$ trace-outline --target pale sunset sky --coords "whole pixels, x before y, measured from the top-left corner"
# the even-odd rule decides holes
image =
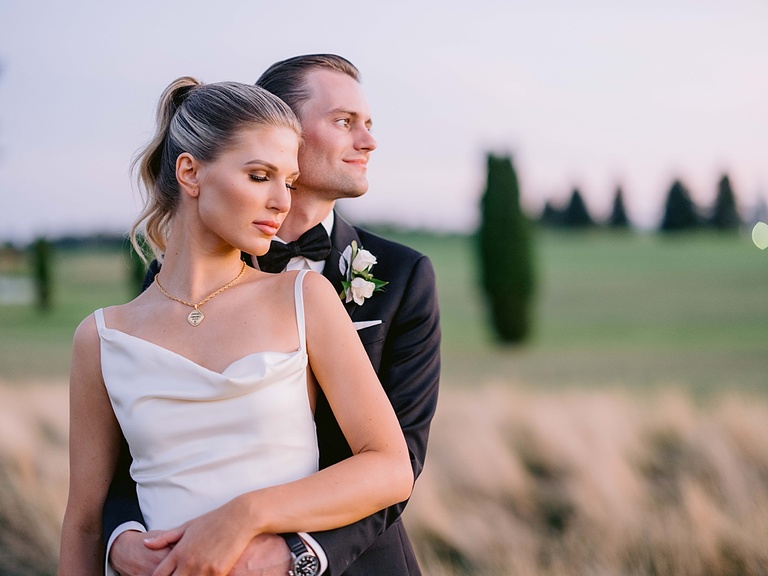
[[[512,153],[519,174],[524,204],[535,214],[547,199],[563,204],[575,185],[580,188],[594,217],[606,216],[617,184],[624,188],[630,218],[642,227],[656,226],[665,195],[674,177],[682,178],[699,204],[711,204],[720,174],[729,174],[745,217],[768,195],[768,5],[765,0],[649,0],[642,2],[544,0],[404,1],[374,3],[225,0],[218,2],[191,0],[113,2],[0,0],[0,239],[26,240],[41,234],[126,231],[138,211],[139,201],[128,172],[132,155],[151,135],[156,101],[165,86],[177,76],[191,75],[206,81],[235,80],[252,83],[272,62],[301,53],[335,52],[359,66],[372,108],[378,146],[370,162],[368,195],[339,206],[354,221],[469,232],[476,226],[487,151]]]

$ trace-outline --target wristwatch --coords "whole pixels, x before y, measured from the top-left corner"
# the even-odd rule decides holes
[[[286,540],[293,559],[293,567],[288,576],[318,576],[320,565],[319,560],[312,550],[310,549],[298,535],[294,533],[280,535]]]

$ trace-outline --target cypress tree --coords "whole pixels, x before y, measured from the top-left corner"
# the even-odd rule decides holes
[[[541,225],[554,227],[560,225],[561,218],[562,216],[560,211],[548,200],[545,203],[543,210],[539,219]]]
[[[751,226],[759,222],[764,222],[768,223],[768,205],[764,196],[760,194],[756,203],[751,211],[751,215],[747,223]]]
[[[608,226],[612,228],[627,228],[631,225],[627,216],[624,204],[622,187],[618,186],[616,190],[611,214],[608,220]]]
[[[501,342],[516,343],[524,341],[530,333],[533,299],[535,283],[530,223],[521,210],[518,180],[510,156],[499,157],[489,154],[488,159],[487,185],[481,201],[481,221],[478,233],[479,260],[482,283],[495,335]]]
[[[595,224],[588,211],[582,196],[577,187],[573,191],[568,205],[562,214],[561,223],[564,227],[573,228],[585,228],[593,226]]]
[[[730,231],[737,230],[742,223],[739,215],[733,190],[728,175],[723,175],[718,184],[718,190],[712,214],[708,222],[711,227],[724,231]]]
[[[40,237],[35,240],[32,245],[33,274],[36,296],[36,304],[39,311],[44,312],[49,311],[51,306],[52,278],[51,267],[52,269],[52,248],[50,243],[47,239]]]
[[[698,226],[699,222],[695,205],[690,196],[689,192],[680,180],[675,180],[670,189],[667,196],[664,215],[660,227],[661,231],[666,232],[671,232],[692,229]]]

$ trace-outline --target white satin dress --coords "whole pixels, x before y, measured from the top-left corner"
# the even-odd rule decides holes
[[[289,353],[270,351],[252,353],[232,363],[221,373],[209,370],[178,354],[145,340],[106,326],[102,309],[95,312],[100,341],[102,374],[115,414],[130,448],[133,459],[131,474],[137,485],[138,498],[148,529],[168,529],[216,508],[243,493],[305,477],[318,470],[318,450],[315,426],[307,392],[307,358],[302,283],[306,270],[297,275],[295,286],[295,306],[300,345],[297,351]]]

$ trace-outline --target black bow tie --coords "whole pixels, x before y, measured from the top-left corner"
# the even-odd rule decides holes
[[[273,240],[267,253],[257,257],[260,269],[266,272],[275,273],[283,271],[291,258],[301,256],[313,261],[324,261],[331,252],[331,242],[326,230],[322,224],[318,224],[303,234],[296,240],[287,244]]]

